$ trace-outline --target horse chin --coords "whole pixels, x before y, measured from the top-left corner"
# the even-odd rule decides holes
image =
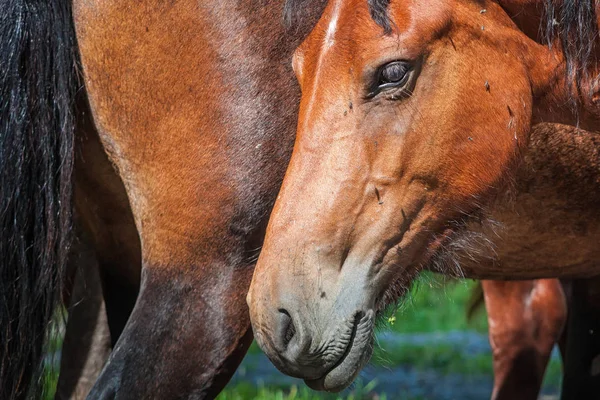
[[[374,330],[374,311],[369,311],[362,318],[356,329],[352,339],[348,344],[346,350],[338,362],[323,377],[312,380],[305,380],[305,383],[313,390],[332,392],[339,392],[348,387],[355,379],[361,370],[367,363],[372,355]]]

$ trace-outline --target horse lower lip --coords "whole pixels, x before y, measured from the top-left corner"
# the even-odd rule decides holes
[[[362,354],[366,352],[365,346],[363,346],[359,349],[352,347],[338,364],[331,369],[324,375],[320,378],[312,380],[305,380],[305,383],[313,390],[333,392],[338,392],[349,386],[353,381],[362,366],[361,360],[365,357]],[[348,360],[352,356],[356,359],[349,365],[345,365],[344,361]],[[340,376],[345,376],[341,380]],[[332,378],[333,375],[339,375]],[[349,346],[353,346],[352,342]]]
[[[367,320],[361,318],[354,324],[353,329],[352,338],[348,343],[346,350],[338,362],[326,373],[320,378],[312,380],[305,380],[305,383],[314,390],[338,392],[349,386],[355,378],[362,367],[370,357],[372,346],[371,347],[372,335],[372,315],[369,315]]]

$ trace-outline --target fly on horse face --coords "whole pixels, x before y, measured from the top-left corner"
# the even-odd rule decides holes
[[[482,215],[486,205],[493,204],[503,190],[512,185],[528,144],[532,123],[549,117],[572,124],[577,118],[572,108],[564,107],[575,93],[594,100],[589,84],[570,83],[568,49],[538,43],[521,31],[497,3],[489,1],[395,1],[331,0],[314,30],[296,51],[293,64],[302,92],[296,141],[292,157],[267,229],[267,234],[248,296],[255,338],[278,368],[291,375],[302,377],[312,388],[336,391],[348,386],[369,358],[372,346],[372,334],[376,313],[405,293],[416,274],[424,268],[488,279],[521,279],[560,276],[588,276],[598,273],[600,229],[597,206],[599,188],[597,142],[559,144],[580,148],[584,165],[568,157],[576,166],[570,175],[546,188],[561,207],[551,208],[555,200],[525,196],[528,225],[522,225],[518,216],[506,222],[534,246],[532,252],[522,239],[506,244],[507,263],[481,262],[477,254],[491,254],[488,237],[480,234],[495,231]],[[582,126],[592,126],[599,112],[594,101],[580,101]],[[548,165],[559,164],[563,157],[551,139],[545,149],[555,150]],[[454,262],[461,252],[474,262],[456,269]],[[515,248],[520,256],[531,252],[531,264],[514,262]],[[536,220],[546,229],[544,239],[536,243]],[[567,196],[581,198],[582,209],[570,204]],[[572,248],[580,250],[571,261]],[[578,182],[587,185],[578,193]],[[466,230],[475,231],[465,239]],[[534,257],[546,253],[544,260]]]

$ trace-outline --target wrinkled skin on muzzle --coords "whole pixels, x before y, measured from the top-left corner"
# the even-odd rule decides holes
[[[526,144],[530,123],[534,93],[546,71],[535,70],[548,51],[525,37],[495,3],[452,1],[392,1],[387,12],[393,22],[389,35],[372,20],[365,0],[339,0],[331,1],[317,26],[295,54],[294,66],[302,91],[297,137],[292,159],[273,212],[248,297],[254,333],[259,345],[282,372],[304,379],[313,388],[337,392],[350,384],[370,357],[375,314],[404,294],[417,273],[450,241],[463,216],[473,212],[502,186],[518,158],[519,147]]]

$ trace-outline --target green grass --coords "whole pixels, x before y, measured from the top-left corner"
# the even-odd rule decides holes
[[[58,381],[59,371],[56,369],[46,369],[42,377],[44,385],[43,387],[42,398],[44,400],[50,400],[54,399],[55,391],[56,393],[56,388]]]
[[[556,359],[552,359],[554,360],[550,360],[545,373],[543,386],[547,386],[546,385],[554,387],[558,389],[559,388],[563,378],[562,373],[562,362]]]
[[[312,391],[305,386],[292,385],[288,387],[276,387],[272,386],[268,387],[262,386],[256,387],[248,383],[240,383],[232,387],[228,387],[217,396],[217,400],[388,400],[388,396],[384,393],[377,393],[377,381],[373,380],[365,385],[359,384],[355,385],[351,391],[347,391],[342,394],[335,394]],[[394,398],[400,398],[403,400],[428,400],[422,397],[417,397],[404,393],[394,393]]]
[[[388,367],[401,366],[405,366],[419,370],[433,369],[442,374],[456,373],[469,374],[492,374],[491,355],[486,355],[466,356],[462,350],[454,346],[444,345],[426,346],[400,345],[393,348],[375,348],[372,360],[372,364]]]
[[[307,387],[294,385],[288,387],[264,386],[257,387],[249,383],[242,382],[232,387],[228,387],[216,398],[219,400],[353,400],[370,399],[387,400],[386,394],[378,394],[374,391],[378,382],[372,381],[365,385],[357,385],[354,389],[347,393],[341,394],[319,393],[311,390]],[[407,399],[411,400],[417,399]]]
[[[50,330],[47,337],[47,341],[45,345],[45,353],[54,357],[58,356],[62,346],[64,329],[66,322],[67,310],[61,307],[60,309],[55,312]],[[53,400],[58,381],[59,373],[58,359],[53,359],[50,363],[44,366],[44,370],[41,377],[43,381],[43,390],[41,396],[43,400]]]

